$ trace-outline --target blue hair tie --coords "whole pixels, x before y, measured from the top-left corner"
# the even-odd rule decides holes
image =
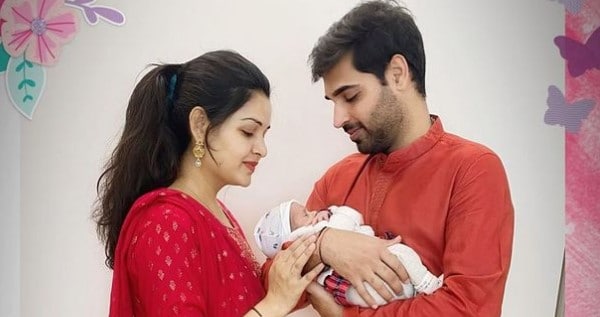
[[[177,75],[175,74],[173,74],[170,79],[169,82],[167,94],[167,98],[170,105],[172,105],[174,102],[174,97],[175,89],[177,82]]]

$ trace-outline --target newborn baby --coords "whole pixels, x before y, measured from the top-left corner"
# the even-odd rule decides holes
[[[293,199],[273,208],[262,216],[255,228],[254,233],[255,239],[262,252],[268,257],[273,257],[281,248],[283,243],[294,240],[304,235],[316,233],[326,227],[359,232],[367,235],[375,236],[371,227],[363,224],[362,216],[358,211],[346,206],[332,206],[322,211],[309,211],[301,204]],[[403,244],[397,243],[387,249],[398,258],[404,266],[410,278],[410,283],[403,284],[404,291],[402,295],[396,296],[394,300],[412,297],[417,293],[430,294],[443,285],[443,275],[437,277],[427,270],[414,250]],[[342,305],[357,305],[363,307],[369,307],[350,283],[335,273],[332,269],[328,268],[319,275],[317,282],[331,292],[338,303]],[[377,306],[387,303],[369,284],[365,283],[366,289],[377,302]]]

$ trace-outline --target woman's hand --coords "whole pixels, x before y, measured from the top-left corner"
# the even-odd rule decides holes
[[[348,280],[356,289],[365,302],[373,308],[377,307],[376,302],[366,289],[364,283],[368,283],[377,293],[387,301],[392,301],[393,295],[384,284],[389,285],[396,294],[403,294],[402,281],[408,281],[408,275],[405,269],[398,259],[386,248],[391,245],[400,242],[399,237],[392,240],[384,240],[358,233],[342,230],[337,230],[332,228],[323,232],[320,244],[321,258],[339,274]]]
[[[309,285],[306,290],[309,294],[309,299],[314,309],[318,312],[320,316],[325,317],[340,317],[343,315],[343,311],[342,306],[338,305],[335,301],[332,295],[324,289],[325,288],[313,281]]]
[[[285,250],[280,251],[273,260],[268,276],[269,281],[267,295],[264,300],[266,309],[273,307],[277,310],[271,315],[284,315],[290,312],[296,305],[299,299],[306,288],[324,268],[323,263],[317,266],[302,276],[302,270],[307,261],[316,248],[315,243],[316,239],[315,235],[308,235],[300,238],[296,240]]]

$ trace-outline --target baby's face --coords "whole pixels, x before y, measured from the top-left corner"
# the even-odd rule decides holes
[[[329,210],[317,211],[308,211],[305,206],[302,205],[295,202],[292,202],[290,209],[290,225],[292,231],[300,227],[309,225],[313,225],[320,221],[327,220],[329,219]]]

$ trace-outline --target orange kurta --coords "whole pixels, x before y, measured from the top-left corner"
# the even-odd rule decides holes
[[[500,316],[506,280],[510,263],[513,237],[514,213],[505,172],[499,157],[486,147],[445,132],[439,118],[434,117],[436,120],[428,132],[409,146],[389,154],[377,154],[370,157],[360,154],[350,155],[330,168],[316,184],[307,203],[308,210],[319,210],[331,205],[347,205],[361,211],[366,224],[372,225],[377,235],[401,235],[403,243],[413,248],[420,256],[425,266],[435,275],[445,274],[444,286],[431,295],[422,295],[411,299],[392,302],[376,310],[353,307],[344,308],[344,316],[444,316],[448,317],[482,316],[487,317]]]

